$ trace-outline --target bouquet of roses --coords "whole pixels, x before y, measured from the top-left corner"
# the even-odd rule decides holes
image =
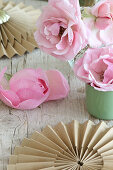
[[[81,79],[92,86],[96,86],[96,89],[107,90],[113,90],[112,86],[112,77],[108,73],[113,66],[112,62],[113,63],[112,59],[113,55],[113,49],[111,45],[113,44],[113,4],[113,0],[101,0],[91,7],[80,7],[78,0],[49,0],[48,5],[44,8],[42,13],[37,23],[37,30],[35,34],[35,38],[40,48],[47,53],[55,57],[60,59],[70,61],[68,60],[76,59],[78,54],[80,56],[81,52],[86,53],[75,63],[74,70],[76,75]]]
[[[37,23],[37,30],[35,33],[35,38],[40,48],[45,52],[59,59],[68,61],[73,67],[74,72],[77,77],[82,80],[95,90],[103,92],[113,91],[113,45],[112,47],[113,41],[113,0],[105,0],[95,1],[96,3],[91,6],[84,7],[80,7],[79,0],[49,0],[48,5],[44,8],[42,13]],[[81,4],[84,2],[81,0]],[[95,98],[92,99],[95,100]]]

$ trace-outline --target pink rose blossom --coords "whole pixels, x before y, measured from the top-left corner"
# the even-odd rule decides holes
[[[25,69],[20,71],[13,75],[9,82],[7,82],[4,76],[4,74],[6,70],[6,67],[0,74],[0,99],[7,105],[13,108],[24,110],[25,109],[31,109],[35,108],[45,101],[54,100],[60,99],[66,97],[69,91],[69,87],[67,82],[62,73],[56,70],[52,70],[46,71],[46,72],[41,69]]]
[[[86,37],[87,39],[86,33],[86,29],[84,24],[82,20],[81,19],[81,15],[79,3],[79,0],[49,0],[48,6],[44,8],[43,12],[42,13],[38,20],[37,25],[38,30],[36,31],[35,35],[35,39],[37,42],[40,48],[47,53],[55,57],[60,59],[67,60],[74,58],[77,53],[84,47],[86,46]]]
[[[103,47],[105,48],[92,49],[88,49],[83,57],[78,60],[75,64],[74,69],[75,75],[80,79],[89,84],[96,89],[102,91],[113,91],[113,47]]]
[[[89,17],[85,17],[84,20],[84,22],[89,29],[89,35],[90,33],[89,39],[89,43],[92,47],[96,47],[104,45],[108,45],[113,44],[113,12],[113,0],[100,0],[96,5],[91,8],[85,8],[85,10],[89,13]]]

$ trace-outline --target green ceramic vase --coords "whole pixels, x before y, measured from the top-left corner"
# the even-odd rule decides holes
[[[106,92],[96,90],[92,87],[90,85],[86,84],[86,106],[89,113],[93,116],[99,119],[108,120],[112,120],[113,118],[113,93],[112,91]]]

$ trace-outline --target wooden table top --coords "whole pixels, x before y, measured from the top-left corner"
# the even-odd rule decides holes
[[[0,59],[0,71],[6,66],[8,67],[7,72],[10,73],[14,73],[24,68],[38,68],[40,67],[46,70],[47,69],[57,69],[63,73],[64,75],[68,80],[70,87],[70,92],[67,98],[57,101],[53,101],[42,104],[41,106],[33,110],[27,111],[23,111],[12,109],[8,107],[0,101],[0,170],[6,170],[6,166],[8,162],[8,158],[11,153],[12,153],[15,146],[20,144],[22,139],[31,135],[34,131],[39,130],[39,131],[43,128],[48,124],[53,125],[57,124],[60,121],[67,123],[75,119],[81,122],[83,122],[89,119],[96,123],[98,123],[100,120],[94,118],[87,113],[85,106],[85,91],[84,84],[75,77],[73,72],[67,62],[62,62],[59,60],[40,51],[40,49],[38,49],[33,51],[33,52],[20,57],[18,56],[11,58],[13,59],[4,58]],[[40,8],[46,4],[47,3],[43,1],[33,0],[22,0],[28,5],[32,5],[38,8]],[[113,125],[113,121],[107,121],[107,125],[111,126]],[[15,0],[13,1],[19,2],[23,1],[21,0]]]

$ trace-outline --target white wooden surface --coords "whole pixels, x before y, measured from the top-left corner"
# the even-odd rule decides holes
[[[67,123],[73,120],[73,119],[77,119],[78,121],[83,122],[89,119],[95,122],[95,123],[99,123],[97,122],[101,121],[90,116],[87,112],[85,108],[85,96],[84,83],[80,82],[77,78],[75,78],[74,74],[67,63],[54,58],[42,52],[38,49],[33,52],[20,57],[18,56],[15,57],[11,59],[4,58],[0,59],[0,70],[1,70],[6,66],[8,67],[7,72],[10,73],[15,73],[15,72],[24,68],[36,68],[40,67],[44,69],[57,69],[61,71],[65,76],[67,78],[70,85],[70,91],[69,95],[66,99],[58,101],[48,102],[41,105],[40,107],[30,111],[23,111],[12,109],[8,107],[0,101],[0,170],[6,170],[6,166],[8,162],[8,158],[11,153],[13,152],[13,147],[14,149],[15,145],[19,145],[22,139],[32,134],[35,130],[40,130],[48,124],[53,125],[57,124],[60,121]],[[36,6],[34,7],[41,8],[44,4],[45,6],[46,2],[35,0],[24,0],[25,4]],[[106,123],[110,126],[112,126],[113,125],[113,121],[109,121]],[[21,0],[13,0],[17,2],[23,1]]]

